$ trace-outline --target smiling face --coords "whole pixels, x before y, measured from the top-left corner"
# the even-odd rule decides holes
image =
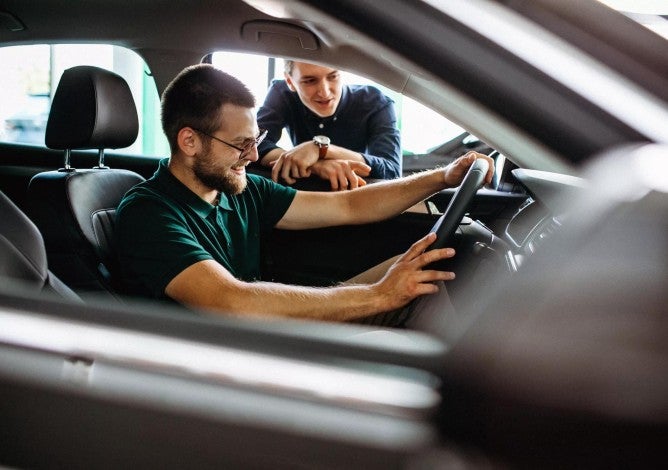
[[[199,134],[203,142],[202,151],[196,156],[193,168],[193,172],[200,182],[209,188],[228,194],[238,194],[244,190],[247,184],[245,168],[249,163],[258,159],[257,147],[253,145],[251,151],[239,159],[241,152],[227,144],[203,134]],[[258,129],[253,109],[227,104],[222,107],[221,119],[222,125],[218,130],[210,135],[237,147],[242,148],[257,137]]]
[[[305,106],[318,116],[323,117],[328,117],[334,114],[340,101],[343,86],[339,70],[317,65],[295,61],[290,74],[285,74],[286,81],[290,89],[296,92]]]

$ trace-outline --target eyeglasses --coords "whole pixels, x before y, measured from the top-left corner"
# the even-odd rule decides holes
[[[254,147],[259,145],[266,137],[269,131],[261,128],[257,137],[248,141],[243,147],[238,147],[214,136],[195,128],[192,129],[195,131],[220,142],[239,151],[239,160],[243,159],[246,155],[252,151]]]

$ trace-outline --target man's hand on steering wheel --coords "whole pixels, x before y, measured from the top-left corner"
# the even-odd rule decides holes
[[[484,184],[489,184],[492,180],[494,172],[494,162],[492,158],[486,155],[478,153],[473,150],[458,158],[452,163],[445,167],[445,182],[451,187],[459,186],[466,175],[470,167],[472,166],[476,159],[484,159],[488,161],[489,167],[484,179]]]
[[[460,223],[477,190],[486,182],[491,182],[494,171],[494,162],[490,157],[474,152],[468,152],[467,154],[459,158],[445,168],[445,176],[446,182],[451,182],[459,185],[444,212],[433,227],[431,231],[436,233],[437,237],[429,249],[443,248],[449,245],[452,237]]]
[[[445,183],[452,187],[458,186],[448,206],[429,233],[413,245],[409,251],[402,257],[419,266],[423,277],[410,279],[414,284],[409,284],[408,295],[404,292],[404,298],[412,302],[421,295],[438,293],[438,286],[433,282],[439,280],[443,281],[455,279],[454,273],[447,270],[439,263],[454,256],[455,252],[449,245],[454,234],[475,194],[482,184],[491,182],[494,172],[494,161],[488,156],[472,151],[459,158],[445,168],[444,173]]]
[[[378,295],[379,303],[378,307],[382,311],[388,311],[402,307],[419,296],[438,293],[439,289],[436,281],[448,281],[454,279],[454,273],[424,268],[435,262],[449,258],[455,255],[455,251],[450,248],[427,250],[436,238],[435,233],[429,233],[413,244],[406,252],[399,256],[386,273],[383,278],[372,286]]]

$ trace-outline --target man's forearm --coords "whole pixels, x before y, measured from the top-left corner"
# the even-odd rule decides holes
[[[184,270],[168,283],[165,289],[166,295],[181,304],[211,311],[241,315],[266,315],[297,318],[308,318],[329,321],[346,321],[366,316],[373,313],[391,309],[391,296],[374,284],[362,285],[344,285],[328,288],[306,287],[267,282],[247,282],[235,278],[219,263],[211,259],[197,262]]]
[[[224,312],[233,312],[241,315],[280,316],[278,317],[342,322],[354,320],[384,310],[382,303],[374,293],[371,285],[346,285],[324,288],[297,286],[266,282],[239,282],[231,291],[226,289],[215,300],[215,305],[206,306]]]
[[[364,157],[360,153],[350,150],[346,148],[334,145],[330,145],[325,159],[334,159],[356,161],[366,163]]]
[[[380,182],[368,185],[345,194],[349,199],[351,211],[352,223],[365,223],[383,220],[398,214],[435,193],[448,187],[443,168],[420,173],[399,179]]]
[[[315,192],[299,191],[289,209],[275,227],[291,230],[317,228],[332,226],[362,224],[384,220],[397,215],[420,201],[446,187],[443,170],[438,169],[403,178],[379,182],[350,191],[340,192]]]

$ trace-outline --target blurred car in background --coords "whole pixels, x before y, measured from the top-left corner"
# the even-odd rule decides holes
[[[11,142],[24,143],[29,143],[43,145],[51,100],[50,95],[46,94],[28,94],[25,98],[20,106],[20,111],[8,117],[4,122],[5,133],[3,140]]]

